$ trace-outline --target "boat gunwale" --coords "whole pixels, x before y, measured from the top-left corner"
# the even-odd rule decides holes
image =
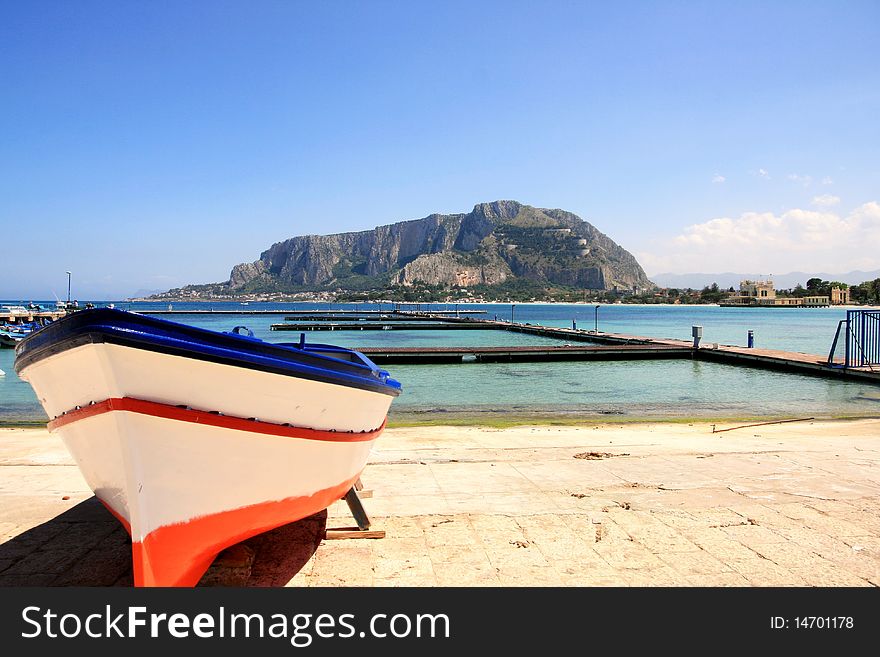
[[[20,373],[31,365],[74,348],[91,344],[109,344],[309,380],[367,390],[395,397],[400,394],[400,384],[360,352],[335,345],[306,345],[353,355],[363,362],[348,361],[288,345],[283,346],[231,333],[223,333],[110,309],[80,311],[46,326],[24,338],[16,347],[15,372]]]

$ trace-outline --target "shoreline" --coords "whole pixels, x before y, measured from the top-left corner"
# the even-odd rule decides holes
[[[634,303],[623,301],[616,302],[578,301],[517,301],[495,300],[474,301],[470,300],[442,301],[395,301],[391,300],[373,301],[340,301],[291,299],[287,300],[269,300],[265,301],[245,298],[211,299],[177,298],[156,299],[146,298],[128,298],[124,299],[94,299],[93,303],[131,304],[136,303],[175,304],[185,303],[202,304],[219,303],[240,304],[244,302],[257,305],[265,303],[276,304],[361,305],[399,305],[404,306],[421,305],[444,306],[454,305],[467,306],[509,306],[513,304],[524,306],[595,306],[676,307],[708,307],[749,309],[778,308],[774,306],[723,306],[717,303]],[[870,304],[861,305],[853,304],[810,307],[794,307],[780,306],[779,308],[807,310],[811,309],[870,310],[880,310],[880,305]],[[22,300],[6,299],[2,303],[27,303]],[[50,303],[44,300],[39,303]]]
[[[630,416],[615,414],[591,414],[553,413],[521,414],[502,412],[497,413],[487,412],[479,414],[450,412],[401,413],[397,419],[390,415],[386,427],[390,429],[401,429],[425,427],[438,428],[510,428],[543,426],[556,427],[602,426],[727,424],[744,423],[765,423],[770,424],[799,421],[810,421],[831,423],[870,420],[880,420],[880,413],[827,415],[793,414],[765,415],[721,415],[717,416],[653,415]],[[48,421],[13,421],[0,421],[0,437],[4,430],[45,429]],[[416,417],[423,414],[433,417]]]
[[[396,420],[390,418],[387,427],[397,429],[426,427],[475,428],[511,428],[545,426],[574,428],[587,426],[592,427],[599,426],[698,425],[758,423],[771,424],[798,421],[809,421],[833,423],[840,422],[852,422],[866,420],[880,420],[880,414],[873,413],[864,415],[843,414],[830,416],[826,415],[792,414],[765,416],[645,416],[629,417],[617,415],[581,415],[576,417],[547,415],[482,416],[442,417],[419,419],[407,417]]]
[[[101,303],[240,303],[247,301],[248,305],[265,303],[282,304],[288,303],[295,304],[358,305],[399,305],[404,306],[421,305],[444,306],[454,305],[469,306],[508,306],[512,304],[526,306],[595,306],[678,307],[710,307],[748,309],[775,309],[777,306],[740,306],[730,305],[726,306],[716,303],[633,303],[624,301],[616,302],[578,301],[506,301],[502,300],[480,301],[459,300],[455,301],[342,301],[310,300],[287,300],[259,301],[251,299],[184,299],[151,299],[140,298],[117,301],[97,301]],[[880,309],[880,305],[848,305],[806,306],[793,307],[781,306],[777,308],[783,308],[807,310],[812,309],[838,309],[847,310],[862,309],[869,310]]]

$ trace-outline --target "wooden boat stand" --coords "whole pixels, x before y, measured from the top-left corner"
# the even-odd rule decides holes
[[[355,538],[364,539],[368,538],[372,539],[385,538],[385,530],[370,530],[371,522],[361,501],[361,497],[368,498],[372,496],[371,491],[364,491],[362,482],[359,477],[354,485],[346,494],[344,499],[358,527],[331,529],[325,530],[325,539],[330,540]]]

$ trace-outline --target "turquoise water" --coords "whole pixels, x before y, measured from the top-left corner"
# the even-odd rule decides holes
[[[405,415],[435,420],[448,413],[462,413],[468,415],[499,415],[512,412],[517,415],[568,415],[670,418],[675,417],[770,417],[783,416],[880,415],[880,387],[697,361],[674,360],[670,361],[634,361],[437,365],[433,366],[397,365],[392,373],[404,383],[406,394],[394,405]]]
[[[404,393],[394,402],[392,416],[436,419],[455,415],[518,414],[644,417],[683,417],[880,415],[880,386],[846,382],[711,363],[673,360],[663,361],[527,363],[521,364],[389,365],[392,375],[403,383]],[[740,309],[709,306],[656,306],[602,305],[598,312],[599,331],[690,339],[692,324],[704,326],[704,342],[745,345],[749,328],[755,332],[755,346],[827,355],[838,321],[846,316],[844,309]],[[483,346],[559,344],[554,339],[497,331],[393,331],[308,332],[306,340],[355,347],[398,346]],[[487,317],[510,320],[512,309],[517,322],[570,327],[575,320],[579,329],[593,329],[597,313],[591,304],[459,305],[460,309],[487,309]],[[0,368],[7,374],[0,378],[0,423],[46,420],[30,386],[13,374],[14,351],[0,348]],[[215,330],[228,330],[237,325],[247,325],[260,338],[274,342],[298,341],[299,333],[270,331],[270,324],[284,321],[284,315],[208,316],[168,315],[164,318]],[[216,303],[213,307],[245,310],[280,309],[390,309],[389,304],[281,304],[253,303],[246,307],[233,303]],[[117,303],[117,307],[136,309],[165,309],[167,304]],[[174,309],[209,309],[211,304],[174,304]],[[453,304],[421,305],[421,309],[455,309]]]

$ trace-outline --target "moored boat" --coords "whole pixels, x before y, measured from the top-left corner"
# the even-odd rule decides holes
[[[16,347],[22,340],[39,327],[30,323],[25,325],[0,325],[0,347]]]
[[[0,347],[5,347],[14,348],[22,340],[24,336],[13,333],[0,329]]]
[[[358,352],[329,345],[267,343],[242,333],[242,326],[224,334],[117,310],[99,309],[74,313],[40,330],[17,347],[15,370],[32,385],[50,418],[49,429],[59,433],[94,493],[131,533],[135,585],[194,585],[221,549],[259,533],[318,512],[345,495],[364,467],[371,447],[383,428],[390,404],[400,391],[400,384]]]

